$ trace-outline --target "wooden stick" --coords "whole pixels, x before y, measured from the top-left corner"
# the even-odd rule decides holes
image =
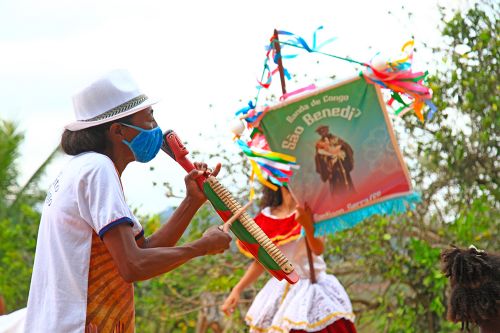
[[[242,207],[237,211],[236,211],[234,215],[233,215],[221,226],[218,228],[225,232],[228,232],[233,222],[237,220],[246,210],[250,205],[251,205],[252,201],[250,201]]]
[[[279,71],[282,90],[283,95],[287,94],[286,93],[286,87],[284,71],[281,54],[281,49],[278,36],[278,32],[275,28],[274,33],[274,47],[276,51],[277,62]],[[317,281],[315,274],[314,266],[313,261],[311,250],[307,241],[305,238],[309,266],[310,270],[310,275],[311,283],[316,283]]]
[[[286,87],[284,71],[281,54],[281,49],[278,36],[278,32],[275,28],[273,37],[274,41],[274,47],[276,51],[277,63],[280,75],[280,78],[282,90],[282,94],[285,95],[286,93]]]

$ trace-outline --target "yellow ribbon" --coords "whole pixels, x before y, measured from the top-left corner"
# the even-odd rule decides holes
[[[250,162],[252,166],[252,174],[255,174],[260,182],[264,185],[270,188],[275,191],[279,190],[278,189],[278,187],[265,179],[263,176],[261,171],[256,162],[252,160],[250,160]]]
[[[404,63],[408,61],[410,59],[411,55],[411,51],[408,53],[407,53],[406,57],[403,58],[389,63],[389,64],[396,63],[396,64],[400,63]],[[407,41],[402,47],[401,51],[406,53],[405,49],[410,46],[413,47],[414,43],[414,39]]]

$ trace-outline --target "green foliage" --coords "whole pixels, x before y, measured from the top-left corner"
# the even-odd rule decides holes
[[[434,93],[433,100],[440,110],[432,121],[422,125],[412,117],[406,117],[404,127],[395,128],[412,143],[403,147],[414,182],[423,195],[423,202],[415,212],[397,217],[370,219],[356,228],[330,237],[330,244],[337,245],[329,250],[330,261],[339,263],[333,271],[345,276],[358,318],[359,331],[410,332],[458,332],[461,326],[446,321],[446,287],[448,282],[440,271],[439,256],[442,249],[452,244],[463,247],[473,244],[482,249],[498,251],[498,231],[500,227],[498,182],[498,156],[499,123],[498,108],[499,88],[497,80],[498,72],[498,10],[496,5],[483,2],[476,5],[466,12],[457,12],[444,24],[443,35],[447,43],[434,51],[447,61],[430,80]],[[465,55],[457,53],[459,45],[468,50]]]
[[[7,307],[7,311],[12,311],[26,306],[30,283],[31,274],[36,244],[36,239],[40,214],[30,206],[24,204],[19,207],[20,211],[16,215],[0,219],[0,239],[2,239],[0,246],[0,295],[4,297]]]
[[[409,129],[412,140],[417,142],[415,150],[407,150],[408,156],[418,156],[420,164],[419,170],[412,170],[420,181],[433,174],[437,179],[425,188],[425,199],[431,199],[438,194],[448,203],[441,213],[445,215],[454,214],[465,205],[470,205],[475,198],[484,195],[494,204],[499,202],[498,173],[499,166],[497,162],[500,118],[498,113],[499,95],[498,74],[499,44],[497,36],[499,31],[498,14],[498,5],[493,2],[489,4],[477,4],[465,13],[456,13],[444,26],[443,35],[447,44],[434,50],[446,61],[446,67],[428,80],[435,94],[433,99],[440,110],[430,124],[422,126],[409,119],[405,127]],[[442,68],[443,64],[436,65]]]
[[[23,192],[17,183],[17,177],[19,173],[17,161],[19,156],[19,147],[24,137],[17,130],[15,124],[5,121],[0,121],[0,240],[0,295],[4,298],[8,312],[26,306],[36,243],[36,238],[40,217],[40,213],[36,208],[42,201],[40,193],[33,179],[23,188],[31,190]]]
[[[19,155],[18,148],[24,136],[16,131],[16,126],[12,123],[4,121],[0,121],[0,198],[6,198],[10,195],[13,188],[16,184],[18,173],[17,169],[15,166],[15,162]],[[0,203],[2,210],[0,211],[5,213],[8,205],[7,201],[1,199]]]

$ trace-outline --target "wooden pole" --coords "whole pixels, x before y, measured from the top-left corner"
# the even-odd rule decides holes
[[[279,43],[278,32],[275,28],[274,30],[273,39],[274,41],[273,45],[276,52],[277,63],[279,71],[282,90],[282,94],[285,95],[286,93],[286,87],[284,71],[281,54],[281,48]],[[314,266],[313,261],[311,250],[308,243],[307,238],[305,240],[308,259],[310,274],[311,283],[316,283],[317,281],[315,274]]]
[[[282,90],[282,94],[285,95],[286,93],[286,87],[284,71],[281,54],[281,48],[279,43],[278,32],[275,28],[273,37],[274,43],[274,48],[276,52],[277,63],[279,71]]]
[[[306,248],[307,252],[309,266],[310,272],[310,279],[312,284],[315,284],[317,281],[315,274],[314,264],[310,247],[308,243],[307,237],[305,237]]]

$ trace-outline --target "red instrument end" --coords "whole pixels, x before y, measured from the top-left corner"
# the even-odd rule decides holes
[[[277,271],[274,271],[270,272],[274,277],[281,281],[281,280],[285,279],[288,283],[293,284],[294,284],[300,279],[299,276],[295,270],[288,274],[287,274],[281,270]]]
[[[169,130],[162,134],[164,138],[162,144],[161,149],[182,166],[188,173],[195,168],[192,162],[186,157],[189,153],[189,152],[175,132],[173,130]],[[203,183],[206,179],[206,176],[201,176],[196,179],[198,184],[201,189],[203,188]]]
[[[285,274],[285,278],[290,284],[294,284],[300,279],[299,276],[295,270],[290,273],[286,275]]]
[[[275,278],[280,281],[284,279],[291,284],[295,284],[300,278],[295,270],[287,274],[281,269],[270,269],[265,265],[261,263],[264,268]],[[240,238],[240,244],[243,248],[254,256],[258,261],[259,255],[259,251],[260,245],[251,244],[247,243]],[[225,220],[223,216],[220,216]]]
[[[189,153],[189,152],[175,132],[172,130],[168,130],[163,134],[164,138],[163,143],[161,149],[165,152],[172,158],[176,161],[188,172],[194,169],[193,165],[186,157]]]

